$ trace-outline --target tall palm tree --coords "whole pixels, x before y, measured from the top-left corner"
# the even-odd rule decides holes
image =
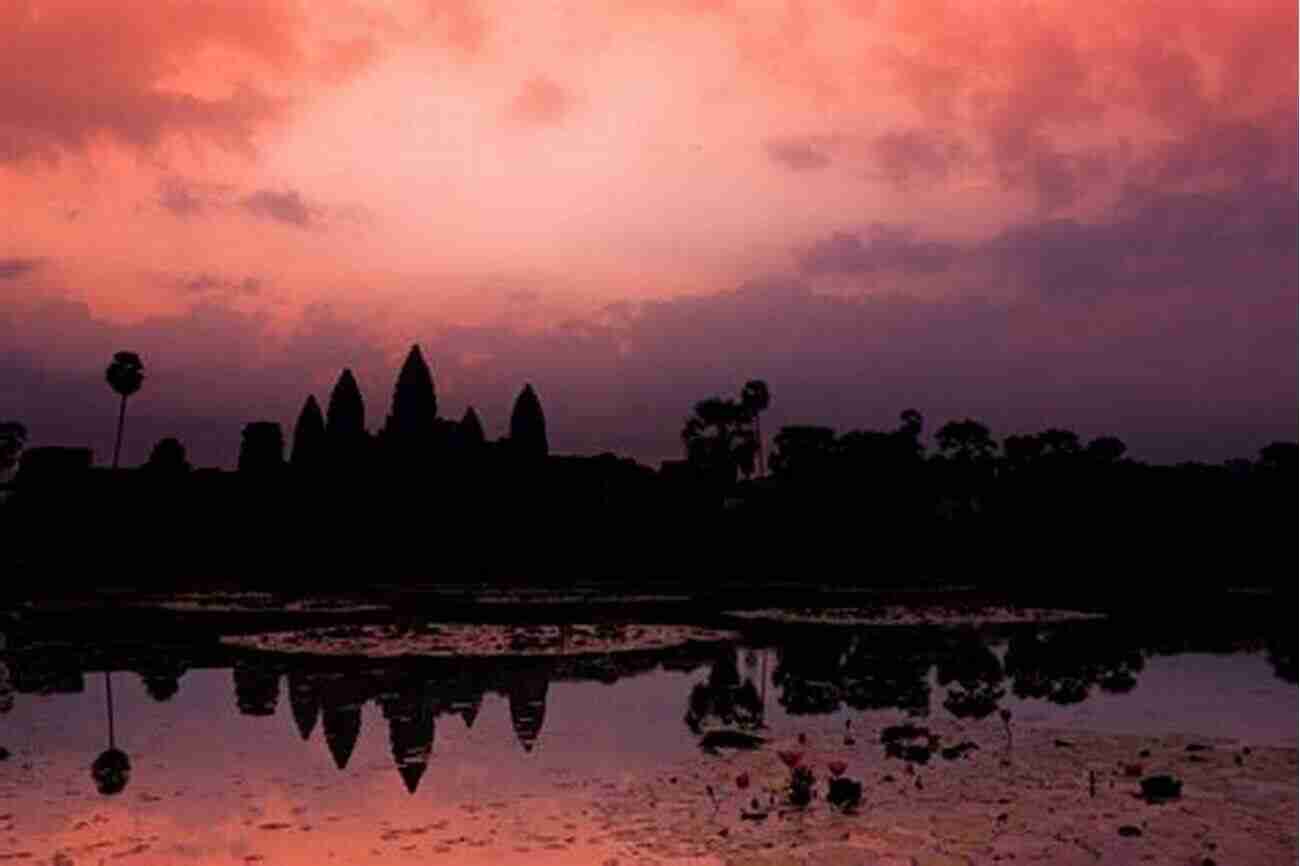
[[[113,359],[106,371],[106,379],[113,391],[121,396],[120,409],[112,467],[115,471],[118,467],[123,433],[127,399],[141,388],[143,381],[143,364],[138,354],[132,352],[120,351],[114,354]]]
[[[760,477],[764,475],[766,470],[764,457],[763,444],[759,417],[762,412],[769,408],[771,399],[769,389],[765,381],[759,380],[750,380],[744,386],[741,393],[741,405],[752,419],[758,459],[758,473]]]

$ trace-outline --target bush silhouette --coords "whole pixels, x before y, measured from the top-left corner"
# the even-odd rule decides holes
[[[143,468],[151,474],[157,477],[174,477],[183,476],[192,469],[186,457],[186,451],[183,445],[174,437],[167,437],[158,441],[152,450],[149,458]]]

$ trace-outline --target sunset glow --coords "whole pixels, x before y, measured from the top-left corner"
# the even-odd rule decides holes
[[[617,451],[650,461],[679,454],[677,434],[691,401],[761,375],[773,387],[772,423],[887,424],[910,405],[935,421],[975,414],[1003,435],[1056,422],[1090,435],[1116,434],[1154,460],[1250,455],[1269,440],[1296,438],[1297,28],[1293,2],[1095,3],[932,0],[629,0],[613,4],[426,0],[376,2],[9,0],[0,14],[0,398],[30,429],[32,444],[92,444],[100,461],[111,448],[112,403],[101,370],[114,349],[139,351],[149,371],[123,460],[139,463],[158,436],[180,435],[198,464],[231,465],[240,426],[258,417],[289,424],[309,391],[321,396],[344,365],[356,369],[373,416],[382,417],[397,365],[413,341],[424,346],[448,417],[475,403],[491,438],[504,430],[509,402],[526,380],[543,395],[556,451]]]

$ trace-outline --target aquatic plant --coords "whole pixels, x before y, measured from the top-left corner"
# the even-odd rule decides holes
[[[1156,775],[1142,779],[1140,783],[1142,798],[1151,803],[1159,803],[1171,800],[1178,799],[1181,795],[1183,782],[1169,775]]]
[[[790,804],[800,809],[810,804],[814,796],[815,776],[809,768],[802,766],[796,765],[791,767],[791,775],[787,790],[787,798]]]
[[[828,803],[847,812],[857,808],[862,798],[863,786],[860,781],[847,778],[835,777],[829,784],[826,798]]]

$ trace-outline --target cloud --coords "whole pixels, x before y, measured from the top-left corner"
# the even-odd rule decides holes
[[[35,270],[41,265],[41,260],[34,258],[0,258],[0,280],[9,280],[21,278]]]
[[[486,43],[491,27],[479,0],[428,0],[429,12],[448,44],[463,57],[472,57],[478,55]]]
[[[1293,277],[1247,279],[1231,293],[1218,291],[1217,274],[1197,283],[1155,243],[1149,270],[1164,262],[1170,269],[1152,282],[1180,295],[1128,292],[1113,284],[1092,304],[1052,302],[1052,292],[925,299],[895,292],[837,296],[819,293],[805,280],[779,277],[751,281],[729,291],[638,304],[602,321],[585,320],[524,332],[505,325],[453,326],[429,317],[403,321],[400,339],[374,314],[313,305],[286,332],[261,314],[239,312],[215,294],[186,312],[119,326],[96,318],[82,305],[63,303],[0,314],[0,337],[12,375],[0,383],[0,400],[32,428],[34,442],[91,442],[102,455],[111,444],[111,406],[99,375],[101,362],[120,348],[139,350],[150,370],[149,383],[136,402],[128,460],[143,460],[153,440],[180,434],[198,462],[231,464],[242,424],[258,417],[281,421],[288,429],[308,392],[323,400],[342,366],[353,367],[361,381],[371,426],[381,423],[401,356],[412,339],[422,344],[435,372],[444,413],[453,418],[473,403],[492,436],[503,434],[511,402],[525,380],[539,388],[557,451],[590,453],[614,449],[652,462],[679,454],[679,427],[694,400],[733,391],[748,378],[765,378],[775,394],[769,427],[814,421],[844,428],[891,426],[902,408],[920,408],[933,429],[949,418],[971,416],[989,422],[999,435],[1066,425],[1086,436],[1117,434],[1145,459],[1216,459],[1249,454],[1273,439],[1296,438],[1297,388]],[[951,267],[996,275],[996,267],[1039,242],[1026,230],[965,249]],[[1084,249],[1102,229],[1055,223],[1037,230],[1058,235],[1058,250]],[[1016,273],[1061,279],[1054,292],[1092,291],[1095,283],[1033,263]],[[1103,229],[1118,238],[1138,222]],[[868,280],[875,264],[846,276]],[[898,229],[875,234],[896,240],[908,234]]]
[[[515,120],[531,126],[553,126],[559,124],[570,111],[573,104],[572,94],[558,83],[543,77],[535,77],[524,83],[511,104],[510,113]]]
[[[770,159],[793,171],[804,171],[820,169],[830,164],[831,158],[822,148],[818,141],[806,138],[783,138],[779,139],[770,139],[763,144]]]
[[[241,206],[248,212],[256,216],[281,222],[301,228],[306,228],[316,220],[319,209],[308,205],[300,193],[295,190],[278,191],[269,189],[260,189],[246,196],[241,201]]]
[[[277,113],[277,99],[245,83],[249,64],[269,64],[284,69],[296,59],[298,22],[290,4],[265,0],[249,0],[234,7],[212,2],[191,3],[177,0],[115,6],[110,10],[95,0],[67,0],[55,3],[20,0],[5,9],[6,26],[0,29],[0,159],[56,158],[63,152],[83,150],[100,135],[133,147],[152,148],[169,132],[191,133],[227,147],[246,147],[254,128]],[[224,88],[213,88],[187,82],[185,72],[195,71],[205,58],[213,60],[212,50],[227,52],[219,72]],[[105,38],[105,26],[111,27],[112,38]]]
[[[979,7],[963,7],[940,0],[919,0],[899,7],[889,61],[898,87],[927,121],[927,128],[949,130],[967,143],[961,163],[977,169],[985,162],[1005,188],[1028,191],[1045,213],[1058,212],[1076,204],[1104,179],[1122,174],[1132,148],[1149,149],[1153,142],[1194,143],[1226,125],[1275,127],[1294,124],[1296,97],[1296,18],[1293,4],[1262,0],[1243,6],[1209,3],[1185,10],[1176,23],[1169,22],[1167,5],[1142,1],[1092,16],[1064,2],[1044,2],[1002,14]],[[902,132],[884,137],[883,165],[902,162],[904,176],[914,159],[940,181],[955,162]],[[1294,164],[1294,149],[1285,158]]]
[[[869,148],[872,164],[881,177],[896,187],[906,188],[916,184],[931,184],[946,181],[955,169],[970,157],[965,146],[954,135],[937,130],[917,129],[898,129],[881,134],[872,141]]]
[[[319,81],[337,85],[351,79],[380,59],[374,34],[390,24],[388,13],[348,2],[333,3],[319,19],[293,0],[153,0],[147,3],[108,4],[100,0],[13,0],[6,4],[0,35],[0,163],[41,159],[51,162],[104,140],[153,153],[169,135],[249,153],[256,133],[269,122],[278,120]]]
[[[174,215],[182,218],[197,215],[205,210],[205,200],[196,190],[194,186],[180,177],[166,177],[159,181],[158,201],[160,206]]]
[[[176,285],[183,293],[203,295],[244,296],[254,296],[260,293],[262,286],[262,280],[251,276],[240,279],[233,279],[219,276],[206,272],[201,272],[196,274],[177,278]]]
[[[891,269],[915,273],[931,273],[947,269],[959,255],[959,249],[953,244],[937,241],[917,240],[913,229],[876,224],[865,231],[866,241],[857,234],[838,232],[814,245],[801,256],[801,269],[809,275],[837,274],[864,274]]]

